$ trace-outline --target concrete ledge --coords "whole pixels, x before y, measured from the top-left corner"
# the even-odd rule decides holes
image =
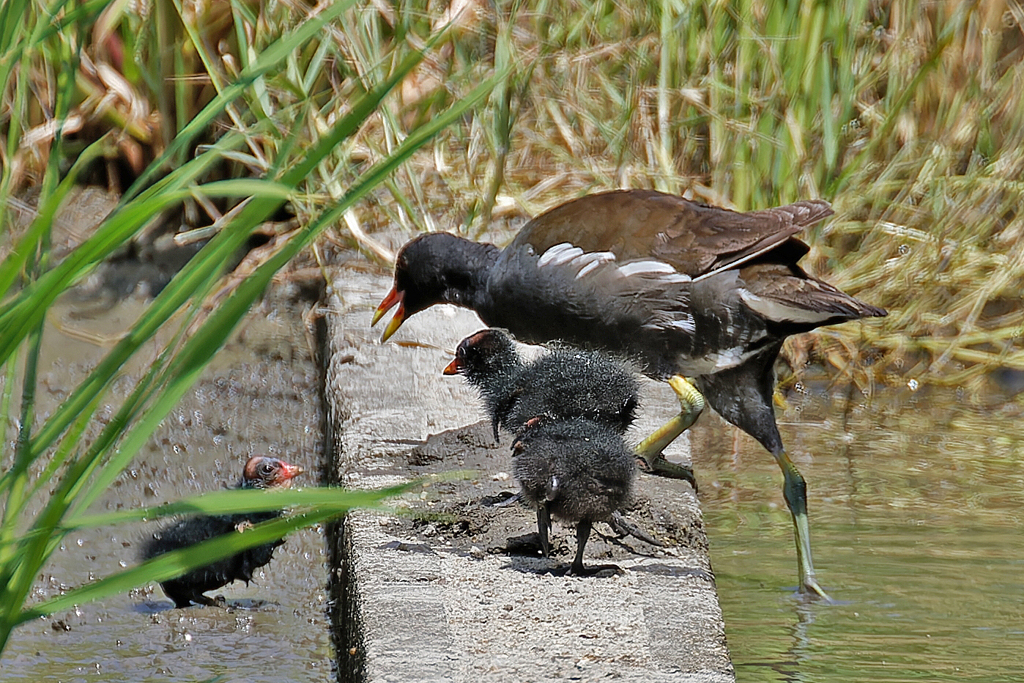
[[[588,562],[616,562],[625,571],[609,577],[564,577],[549,572],[568,563],[576,543],[572,531],[555,526],[553,539],[555,558],[541,558],[522,540],[535,530],[535,514],[524,507],[486,508],[480,499],[514,489],[508,435],[495,445],[474,391],[460,379],[440,374],[458,340],[484,326],[471,312],[440,306],[412,318],[388,345],[378,344],[379,330],[368,329],[371,312],[390,285],[390,279],[346,270],[338,273],[327,322],[326,393],[337,480],[349,486],[378,486],[421,475],[467,468],[479,473],[472,479],[437,483],[401,502],[417,513],[416,517],[355,513],[344,522],[342,547],[348,647],[338,659],[351,681],[532,681],[613,677],[625,681],[734,681],[699,508],[689,484],[640,475],[635,505],[627,517],[665,544],[662,548],[631,538],[618,538],[602,525],[587,547]],[[645,382],[642,417],[633,436],[635,440],[678,410],[668,387]],[[685,441],[669,452],[670,459],[689,460]]]

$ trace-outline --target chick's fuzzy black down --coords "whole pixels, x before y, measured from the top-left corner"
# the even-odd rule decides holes
[[[639,402],[639,385],[636,376],[627,365],[604,353],[559,346],[532,361],[524,361],[508,332],[497,329],[486,329],[469,336],[459,344],[453,368],[478,390],[491,420],[496,441],[499,426],[516,435],[531,418],[542,416],[556,420],[584,417],[605,424],[622,434],[635,420]]]
[[[625,432],[635,419],[638,406],[639,384],[634,373],[628,371],[625,366],[605,354],[559,346],[532,363],[523,367],[516,377],[504,410],[497,415],[499,423],[513,433],[519,432],[529,419],[542,416],[557,420],[581,417],[606,425],[619,433]]]
[[[552,516],[567,524],[575,524],[582,520],[597,521],[607,520],[616,511],[628,505],[636,472],[635,459],[618,432],[606,425],[586,418],[575,418],[567,420],[550,421],[542,420],[527,424],[513,446],[514,462],[514,476],[521,486],[524,498],[535,506],[547,505]]]
[[[275,548],[283,544],[283,539],[252,548],[216,562],[200,567],[180,576],[160,583],[163,591],[179,608],[187,606],[193,602],[205,603],[204,592],[221,588],[234,581],[251,581],[255,571],[271,562]],[[171,551],[193,546],[199,543],[221,535],[238,532],[249,526],[278,517],[280,513],[267,512],[222,516],[204,516],[180,520],[169,527],[157,532],[145,543],[141,553],[141,559],[149,559]]]

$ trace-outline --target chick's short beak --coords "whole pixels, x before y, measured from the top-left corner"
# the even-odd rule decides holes
[[[281,481],[290,484],[291,479],[306,472],[301,466],[293,465],[288,463],[282,462],[279,478]]]
[[[445,375],[455,375],[459,373],[463,366],[462,365],[458,358],[455,358],[444,368],[443,373]]]

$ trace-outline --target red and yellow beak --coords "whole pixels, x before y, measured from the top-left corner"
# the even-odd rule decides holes
[[[445,375],[455,375],[459,373],[463,366],[459,359],[460,358],[455,358],[444,368],[443,373]]]
[[[281,468],[275,482],[277,486],[289,487],[293,478],[304,473],[306,471],[301,466],[293,465],[283,461],[280,461]]]
[[[384,331],[381,338],[382,343],[387,341],[401,326],[405,319],[405,310],[403,300],[405,294],[394,287],[392,289],[379,305],[376,310],[371,321],[371,327],[377,324],[384,314],[397,305],[398,307],[392,319],[387,326]]]

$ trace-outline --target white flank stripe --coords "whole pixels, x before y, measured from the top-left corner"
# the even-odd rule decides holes
[[[668,326],[678,328],[688,333],[692,334],[696,332],[696,327],[693,318],[688,316],[686,319],[674,320]]]
[[[642,273],[655,273],[676,274],[676,270],[669,264],[659,261],[636,261],[624,264],[618,267],[621,274],[626,277]]]
[[[578,256],[583,254],[583,250],[568,243],[561,243],[550,248],[542,255],[538,261],[538,267],[550,265],[560,265]]]
[[[750,309],[764,317],[777,322],[812,323],[820,323],[826,321],[833,315],[829,312],[808,310],[800,307],[787,305],[781,302],[764,299],[742,288],[740,294],[743,301]]]
[[[604,263],[615,260],[615,256],[610,252],[590,252],[573,259],[573,265],[577,265],[584,264],[580,271],[576,274],[575,279],[579,279]]]
[[[738,365],[744,358],[743,347],[735,347],[719,353],[713,357],[716,369],[725,369]]]
[[[612,252],[587,252],[573,260],[579,263],[588,263],[594,261],[600,263],[610,261],[614,261],[616,257]]]
[[[583,277],[588,273],[592,271],[601,265],[602,261],[594,260],[585,266],[576,274],[575,279],[579,279]]]

